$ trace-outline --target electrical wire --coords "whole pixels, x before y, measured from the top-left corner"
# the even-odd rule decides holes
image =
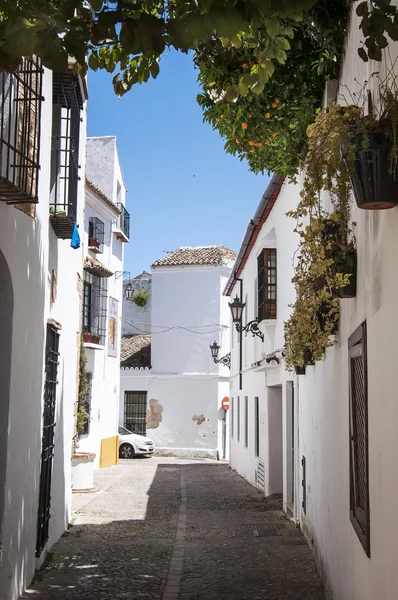
[[[207,335],[213,333],[219,333],[220,329],[227,326],[221,326],[217,329],[211,331],[201,332],[195,331],[182,326],[175,326],[167,328],[162,331],[158,331],[149,333],[140,329],[134,325],[135,324],[124,319],[121,321],[132,326],[139,332],[146,335],[156,335],[169,332],[169,331],[178,329],[180,330],[184,330],[190,333],[193,333],[197,335]]]

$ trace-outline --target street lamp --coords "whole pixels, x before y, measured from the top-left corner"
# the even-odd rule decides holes
[[[131,283],[128,283],[126,286],[125,290],[126,298],[127,300],[131,300],[133,296],[134,291]]]
[[[264,335],[260,330],[258,326],[258,322],[256,319],[248,322],[244,327],[242,323],[243,308],[247,305],[241,301],[237,294],[235,298],[229,305],[232,315],[232,319],[236,329],[240,333],[244,331],[252,333],[252,335],[260,337],[263,342],[264,340]]]
[[[215,340],[214,342],[210,347],[211,353],[214,363],[220,363],[226,366],[230,369],[231,354],[229,353],[219,359],[218,358],[220,347]]]

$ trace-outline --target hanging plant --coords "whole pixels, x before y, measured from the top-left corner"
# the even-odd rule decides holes
[[[149,300],[149,292],[143,288],[140,288],[136,290],[131,299],[136,305],[140,307],[144,307],[148,304]]]

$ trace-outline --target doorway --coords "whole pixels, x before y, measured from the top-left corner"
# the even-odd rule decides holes
[[[0,250],[0,547],[2,543],[2,529],[4,514],[7,458],[10,393],[11,365],[12,341],[13,303],[13,294],[11,277],[7,263],[3,255]]]
[[[283,490],[283,433],[282,402],[282,386],[267,387],[268,415],[268,486],[266,486],[266,495],[275,494],[281,494]]]

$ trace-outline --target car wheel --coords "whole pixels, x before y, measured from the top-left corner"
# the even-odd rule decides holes
[[[135,452],[133,446],[127,443],[125,443],[120,446],[119,453],[119,457],[121,458],[128,459],[134,457]]]

